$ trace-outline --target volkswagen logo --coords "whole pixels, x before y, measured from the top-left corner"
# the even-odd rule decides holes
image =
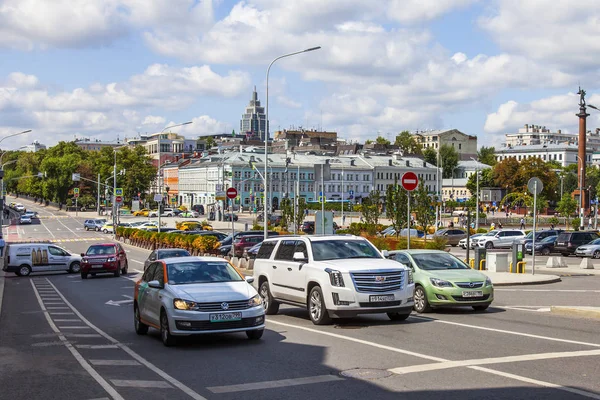
[[[381,283],[382,283],[386,281],[386,277],[384,276],[376,276],[375,278],[376,282]]]
[[[469,285],[469,287],[473,288],[475,285],[473,282],[470,282]]]
[[[222,302],[224,303],[221,303],[221,306],[222,310],[228,310],[229,306],[230,305],[226,302]]]

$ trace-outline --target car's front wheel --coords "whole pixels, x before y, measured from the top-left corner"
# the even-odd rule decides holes
[[[387,315],[390,320],[395,321],[403,321],[407,319],[410,315],[410,311],[409,313],[401,313],[403,314],[396,312],[388,312]]]
[[[69,273],[79,273],[81,269],[80,264],[79,262],[75,262],[71,264],[69,269]]]
[[[546,248],[543,248],[541,252],[542,255],[546,256],[550,254],[550,249]]]
[[[594,250],[593,257],[595,259],[599,259],[600,257],[600,250],[596,250],[595,252]]]
[[[116,270],[114,272],[114,277],[120,277],[121,273],[121,270],[119,266],[118,266]]]
[[[176,345],[176,339],[170,332],[168,318],[166,313],[163,308],[161,311],[160,323],[160,327],[161,339],[164,345],[168,347]]]
[[[246,336],[247,334],[248,339],[253,340],[258,340],[263,336],[264,330],[262,329],[258,330],[254,330],[246,331]]]
[[[487,242],[485,245],[485,248],[488,249],[492,249],[494,246],[495,245],[491,242]]]
[[[280,304],[274,300],[270,292],[269,285],[268,281],[264,281],[261,285],[259,289],[259,293],[262,299],[264,310],[267,315],[272,315],[277,314]]]
[[[138,335],[143,335],[147,334],[149,328],[150,327],[142,322],[141,323],[141,319],[138,305],[136,303],[134,306],[134,324],[135,330]]]
[[[428,302],[427,298],[427,294],[422,286],[417,286],[414,293],[414,303],[415,301],[414,309],[419,313],[426,313],[431,311],[431,308]]]
[[[308,308],[310,318],[314,325],[325,325],[330,323],[331,319],[326,308],[326,307],[322,291],[319,286],[315,286],[311,291],[309,295]]]

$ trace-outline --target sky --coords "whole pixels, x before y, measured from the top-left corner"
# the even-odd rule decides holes
[[[578,85],[587,91],[587,103],[600,105],[598,55],[600,51],[600,9],[596,0],[285,0],[0,0],[0,138],[31,128],[33,132],[0,142],[1,149],[17,149],[36,140],[49,146],[76,138],[111,141],[157,132],[170,125],[191,120],[192,124],[173,130],[190,138],[239,130],[241,116],[256,86],[259,98],[265,104],[267,66],[277,56],[318,46],[322,49],[281,59],[272,66],[269,77],[269,106],[271,131],[293,128],[321,129],[338,132],[339,138],[361,142],[381,135],[392,140],[402,130],[455,129],[478,137],[478,146],[500,146],[505,133],[515,132],[526,124],[542,125],[552,130],[577,133]],[[588,129],[600,128],[600,112],[589,109]]]

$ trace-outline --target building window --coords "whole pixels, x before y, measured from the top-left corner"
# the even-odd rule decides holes
[[[459,150],[461,150],[462,146],[461,142],[460,144],[459,142]]]
[[[563,157],[562,158],[562,154],[559,154],[559,160],[562,161]]]

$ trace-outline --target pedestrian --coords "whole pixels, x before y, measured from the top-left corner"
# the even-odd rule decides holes
[[[523,230],[525,229],[525,221],[523,217],[520,220],[520,229]]]
[[[555,226],[552,222],[551,226],[551,230],[554,230]]]
[[[502,229],[503,227],[501,222],[499,220],[498,225],[498,229]]]
[[[490,231],[495,229],[495,225],[496,226],[494,222],[492,222],[490,226]]]
[[[588,221],[588,229],[592,229],[593,225],[593,220],[591,215],[590,214]]]
[[[3,252],[5,245],[6,244],[4,238],[3,240],[3,236],[0,235],[0,257],[4,256],[3,255]]]

